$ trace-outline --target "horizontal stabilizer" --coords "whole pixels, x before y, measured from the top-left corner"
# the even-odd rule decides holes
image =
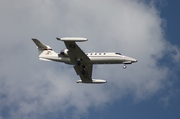
[[[37,45],[38,49],[43,50],[53,50],[48,46],[43,44],[38,40],[34,38],[32,38],[32,39],[36,45]]]
[[[87,81],[77,80],[77,83],[85,83],[98,84],[106,83],[107,81],[106,80],[98,79],[92,79],[91,81]]]
[[[77,37],[66,37],[62,38],[57,38],[57,40],[66,41],[68,41],[81,42],[89,40],[87,38]]]

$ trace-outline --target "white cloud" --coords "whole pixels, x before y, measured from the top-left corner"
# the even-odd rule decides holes
[[[140,101],[151,97],[162,89],[167,87],[169,72],[169,68],[165,65],[164,66],[158,65],[158,60],[162,58],[167,52],[176,51],[172,56],[177,62],[179,55],[179,48],[171,45],[166,49],[167,43],[163,35],[162,20],[157,9],[152,5],[149,6],[142,2],[127,0],[115,1],[117,0],[85,1],[80,0],[60,1],[32,1],[26,2],[19,0],[11,4],[4,0],[0,6],[1,10],[0,33],[1,31],[0,39],[0,67],[0,83],[2,90],[0,90],[0,107],[7,106],[9,116],[15,118],[34,118],[58,111],[62,114],[72,108],[72,113],[78,117],[87,113],[89,107],[94,107],[98,108],[103,106],[107,103],[113,103],[115,100],[120,99],[131,93],[134,101]],[[79,36],[89,38],[89,42],[79,43],[83,50],[90,52],[97,51],[119,51],[123,54],[137,58],[139,62],[130,66],[124,71],[121,65],[109,65],[95,66],[93,72],[93,78],[100,78],[108,80],[108,83],[104,85],[86,85],[76,84],[75,81],[79,79],[71,66],[65,64],[44,62],[38,61],[37,54],[34,43],[29,39],[33,37],[39,38],[44,43],[49,45],[57,51],[65,48],[64,43],[55,40],[56,36],[60,37],[69,36]]]

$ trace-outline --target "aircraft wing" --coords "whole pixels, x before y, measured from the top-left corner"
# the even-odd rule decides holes
[[[80,48],[75,42],[76,41],[64,41],[65,44],[68,50],[68,54],[72,63],[76,64],[76,63],[78,59],[83,61],[84,60],[91,60],[89,58]]]
[[[92,65],[91,64],[81,65],[83,64],[79,65],[75,65],[74,68],[77,74],[78,75],[79,75],[83,83],[84,82],[92,82]]]
[[[90,64],[84,64],[83,61],[85,60],[87,60],[85,61],[90,60],[88,56],[83,52],[79,46],[75,43],[76,41],[79,42],[85,39],[80,38],[78,40],[77,38],[75,39],[76,38],[72,39],[68,38],[62,39],[57,38],[57,40],[61,40],[64,41],[65,44],[68,50],[68,54],[70,59],[73,64],[75,64],[74,68],[77,74],[78,75],[79,75],[83,83],[84,82],[92,82],[92,65]],[[82,62],[79,64],[77,64],[77,60],[78,61]]]

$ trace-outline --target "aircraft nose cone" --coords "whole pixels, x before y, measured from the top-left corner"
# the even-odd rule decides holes
[[[138,60],[130,57],[128,57],[126,55],[125,60],[131,62],[131,63],[135,63],[139,61]]]
[[[133,61],[134,63],[139,61],[135,59]]]
[[[131,58],[131,60],[134,64],[135,63],[139,61],[133,58]]]

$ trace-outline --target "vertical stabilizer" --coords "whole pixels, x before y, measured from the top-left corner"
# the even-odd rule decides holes
[[[54,52],[50,46],[46,45],[45,45],[38,40],[34,38],[32,38],[33,42],[36,44],[39,51],[39,58],[41,59],[51,56],[58,56],[58,54]]]

